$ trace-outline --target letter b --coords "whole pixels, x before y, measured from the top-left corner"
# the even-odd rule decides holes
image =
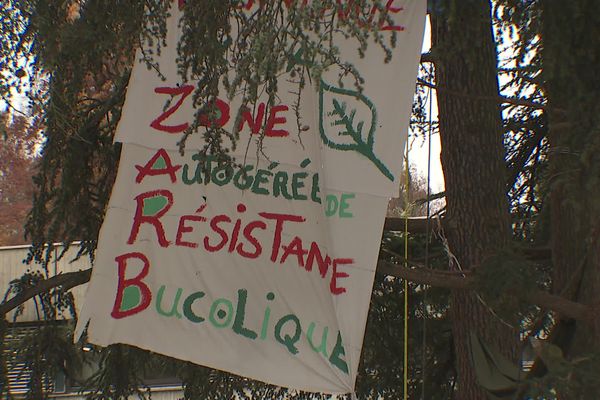
[[[116,319],[120,319],[141,312],[149,306],[153,295],[147,285],[141,280],[146,277],[149,271],[150,265],[149,261],[144,254],[137,252],[133,252],[117,256],[115,259],[118,265],[118,284],[116,297],[111,316]],[[134,258],[143,261],[143,266],[141,272],[135,277],[129,279],[125,278],[128,260]]]

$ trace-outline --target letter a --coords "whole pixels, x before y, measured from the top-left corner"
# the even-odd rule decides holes
[[[137,252],[132,252],[115,257],[118,265],[118,284],[116,297],[111,316],[116,319],[119,319],[136,314],[144,310],[150,305],[152,297],[151,291],[145,283],[141,280],[146,277],[149,271],[150,265],[149,261],[144,254]],[[143,263],[143,267],[141,271],[137,276],[129,279],[125,278],[128,260],[132,258],[140,259]],[[139,289],[135,293],[129,290],[133,288]]]
[[[136,183],[141,183],[146,176],[169,175],[172,183],[176,183],[176,173],[181,167],[181,165],[173,165],[167,152],[163,149],[159,149],[153,157],[143,166],[136,165],[135,167],[139,172],[136,178]]]

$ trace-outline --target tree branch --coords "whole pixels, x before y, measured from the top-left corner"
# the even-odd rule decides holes
[[[496,101],[503,104],[509,104],[515,106],[522,106],[544,110],[548,109],[547,105],[533,101],[521,98],[501,96],[480,96],[469,93],[452,90],[432,83],[418,77],[417,84],[420,85],[425,86],[452,96],[455,96],[478,100]]]
[[[427,268],[409,268],[386,261],[379,261],[377,265],[377,272],[403,279],[420,284],[457,290],[466,290],[472,288],[474,285],[474,279],[471,277],[457,277],[449,276],[446,274],[440,274],[435,270]]]
[[[412,234],[426,233],[427,229],[427,217],[409,217],[407,222],[407,219],[403,217],[386,217],[384,225],[384,231],[399,231],[401,232],[405,230],[405,224],[408,223],[408,232]],[[437,222],[437,218],[430,218],[430,222],[432,222],[430,229],[433,230],[437,230],[435,223]]]
[[[379,261],[377,265],[377,272],[403,279],[416,283],[455,290],[475,290],[475,278],[471,276],[458,277],[423,267],[410,268],[384,261]],[[60,286],[66,291],[89,281],[91,274],[91,269],[59,274],[19,293],[10,299],[0,304],[0,315],[5,315],[28,300],[40,294]],[[521,295],[525,300],[544,308],[553,310],[566,317],[589,322],[595,318],[594,309],[590,306],[571,301],[559,296],[548,293],[541,290],[536,290],[526,293],[507,293],[507,295]]]
[[[0,304],[0,316],[3,316],[28,300],[40,294],[60,286],[65,290],[67,290],[85,283],[89,281],[91,276],[91,267],[90,269],[73,272],[63,273],[42,281],[36,285],[26,289],[12,297],[12,298]]]
[[[409,268],[405,267],[385,261],[379,261],[377,267],[377,271],[395,277],[408,280],[412,282],[422,284],[455,290],[471,290],[475,289],[475,280],[472,276],[460,277],[449,276],[446,274],[441,274],[434,270],[425,268]],[[506,293],[507,296],[517,295],[522,297],[526,300],[541,307],[555,311],[566,317],[582,321],[591,322],[595,318],[594,308],[583,304],[568,300],[560,296],[554,295],[541,290],[534,290],[527,293]]]
[[[526,142],[523,147],[524,147],[515,158],[516,158],[509,166],[509,174],[510,174],[508,182],[509,187],[513,187],[517,179],[531,157],[535,149],[539,147],[547,133],[547,131],[545,130],[540,129],[535,131],[533,136],[528,138]]]
[[[434,62],[434,58],[431,52],[426,52],[428,53],[422,53],[421,55],[420,62],[423,63],[432,63]]]

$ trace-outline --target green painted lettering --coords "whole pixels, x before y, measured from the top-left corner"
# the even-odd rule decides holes
[[[175,316],[178,318],[182,317],[180,313],[177,310],[182,293],[184,289],[178,288],[172,305],[170,311],[164,311],[162,308],[162,301],[164,293],[166,286],[162,285],[159,289],[157,296],[156,303],[155,305],[157,312],[161,315],[169,317]]]
[[[232,329],[236,333],[245,337],[252,339],[256,339],[257,333],[243,326],[245,317],[245,311],[247,296],[247,289],[238,289],[238,299],[235,318]]]
[[[319,174],[315,173],[312,177],[311,199],[314,202],[321,204],[321,199],[319,196],[320,191],[319,184]]]
[[[214,301],[211,306],[209,314],[209,320],[215,327],[220,328],[224,328],[229,326],[232,320],[233,314],[233,306],[230,300],[221,298]],[[219,308],[222,304],[226,309],[226,310]]]
[[[301,172],[297,173],[292,174],[292,190],[293,196],[295,200],[306,200],[307,196],[303,194],[299,193],[299,189],[305,187],[304,181],[303,180],[309,175],[305,172]]]
[[[268,177],[273,175],[271,171],[263,169],[259,169],[256,174],[252,187],[252,192],[256,194],[267,195],[269,194],[268,190],[260,185],[268,182]]]
[[[301,169],[302,168],[306,168],[311,162],[310,158],[308,158],[304,159],[300,164]]]
[[[317,347],[314,345],[313,338],[314,331],[316,324],[312,321],[307,331],[307,339],[309,344],[313,350],[318,353],[322,353],[327,358],[327,351],[326,349],[328,333],[328,327],[324,327],[320,345]]]
[[[276,197],[282,196],[287,199],[292,199],[292,196],[288,192],[287,183],[288,185],[288,173],[285,171],[279,171],[274,175],[273,192],[273,196]]]
[[[120,311],[127,311],[137,306],[141,303],[141,293],[140,289],[136,286],[126,286],[123,291],[123,295],[120,307]]]
[[[167,168],[167,164],[163,156],[159,156],[155,161],[151,168],[154,170],[162,170],[166,168]]]
[[[264,313],[263,323],[262,324],[260,338],[261,340],[265,340],[267,336],[267,331],[270,318],[270,316],[271,310],[269,306],[267,306]],[[273,301],[275,297],[274,293],[270,292],[269,292],[266,297],[268,301]]]
[[[338,207],[339,203],[337,197],[334,195],[327,195],[326,198],[326,202],[325,213],[327,217],[330,217],[336,214]]]
[[[236,187],[241,190],[246,190],[250,188],[253,183],[253,177],[248,173],[253,169],[253,165],[246,165],[242,168],[238,169],[233,179],[233,182]],[[243,183],[242,181],[243,178]]]
[[[349,373],[347,364],[345,360],[341,357],[345,356],[345,349],[344,349],[340,332],[338,330],[337,340],[331,355],[329,358],[330,363],[335,366],[343,372],[347,374]]]
[[[201,291],[195,292],[189,295],[185,300],[183,304],[183,313],[186,318],[190,321],[194,323],[202,323],[205,319],[201,317],[194,313],[192,309],[192,305],[196,299],[200,299],[204,297],[205,293]]]
[[[349,198],[350,199],[356,198],[354,193],[343,193],[341,196],[340,200],[339,211],[339,216],[342,218],[352,218],[353,214],[351,212],[345,211],[351,206],[348,202]]]
[[[212,168],[212,162],[216,160],[214,155],[208,155],[204,157],[203,157],[199,155],[198,154],[199,160],[202,160],[202,169],[204,172],[204,183],[207,184],[211,182]]]
[[[275,326],[274,330],[275,338],[278,342],[285,346],[290,353],[296,355],[299,351],[295,345],[300,339],[301,333],[301,327],[300,322],[297,316],[293,314],[288,314],[283,317],[279,320]],[[282,330],[284,325],[289,322],[295,325],[295,330],[293,336],[286,334],[282,334]]]
[[[201,171],[200,164],[197,164],[196,167],[194,177],[192,178],[189,177],[189,168],[190,168],[188,164],[184,164],[186,165],[183,165],[182,174],[182,179],[183,183],[187,185],[191,185],[197,183],[199,184],[202,183]]]
[[[219,186],[223,186],[229,183],[233,177],[233,167],[229,164],[222,164],[212,170],[211,174],[212,182]]]
[[[154,216],[157,214],[167,206],[170,200],[165,196],[161,195],[155,195],[157,196],[147,197],[143,199],[143,203],[142,216]]]

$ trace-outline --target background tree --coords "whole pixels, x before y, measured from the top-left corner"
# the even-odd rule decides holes
[[[446,201],[447,207],[445,228],[452,257],[449,268],[457,271],[466,270],[485,274],[487,268],[495,268],[490,261],[508,249],[510,237],[508,201],[506,193],[502,119],[499,101],[489,101],[498,97],[497,57],[491,18],[491,4],[485,1],[457,2],[447,11],[453,14],[432,18],[432,52],[436,69],[436,84],[438,88],[440,135],[442,146],[441,160],[446,184]],[[461,397],[468,399],[483,398],[485,394],[477,383],[469,346],[470,336],[473,332],[495,346],[512,361],[518,360],[518,324],[512,326],[501,319],[477,293],[456,291],[452,293],[451,311]]]
[[[599,105],[591,99],[598,95],[600,79],[590,66],[600,61],[600,51],[597,41],[592,38],[600,32],[598,13],[600,6],[597,2],[587,1],[566,5],[553,1],[543,2],[541,9],[541,30],[543,37],[542,60],[542,75],[547,96],[548,140],[549,145],[546,208],[546,216],[549,229],[549,242],[553,254],[552,290],[580,303],[595,307],[600,299],[600,261],[598,257],[600,214],[596,199],[600,188],[597,173],[600,163],[598,154],[600,125]],[[561,349],[566,360],[573,362],[568,386],[562,390],[563,397],[576,396],[583,399],[593,399],[592,391],[597,390],[599,381],[586,375],[586,368],[597,368],[600,345],[600,332],[597,317],[587,321],[575,321],[559,314],[555,328],[564,331],[564,338],[556,343]],[[587,360],[577,363],[582,357]]]
[[[24,226],[27,216],[32,204],[34,188],[32,180],[35,165],[37,161],[36,148],[38,141],[37,131],[27,118],[20,116],[10,117],[8,113],[0,114],[0,242],[0,246],[16,245],[25,243]]]

